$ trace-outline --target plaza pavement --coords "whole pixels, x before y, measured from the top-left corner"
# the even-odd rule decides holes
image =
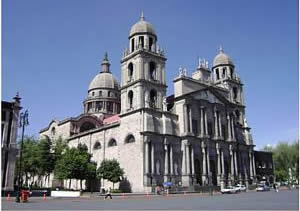
[[[119,197],[115,197],[111,200],[103,200],[103,197],[68,198],[47,198],[44,200],[40,197],[34,197],[30,198],[28,203],[14,203],[15,198],[11,198],[9,202],[3,196],[2,201],[2,210],[164,210],[168,209],[175,210],[299,210],[299,192],[298,188],[293,190],[283,190],[277,193],[273,191],[267,192],[258,192],[252,191],[235,194],[216,194],[213,196],[206,194],[186,194],[163,196],[143,196]]]

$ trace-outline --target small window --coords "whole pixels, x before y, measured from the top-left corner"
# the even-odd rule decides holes
[[[151,36],[149,39],[149,51],[151,51],[153,43],[153,38]]]
[[[103,102],[101,101],[97,102],[96,103],[96,111],[101,111],[103,108]]]
[[[198,121],[193,119],[192,122],[192,130],[194,134],[194,135],[198,135]]]
[[[97,142],[95,143],[93,148],[95,149],[93,150],[97,150],[101,149],[101,145],[100,142]]]
[[[150,107],[155,108],[156,108],[157,96],[157,92],[155,90],[151,90],[150,93]]]
[[[129,108],[133,108],[133,91],[130,90],[128,94],[128,100]]]
[[[135,41],[134,37],[131,41],[131,52],[134,52],[135,48]]]
[[[219,80],[220,78],[219,73],[219,69],[216,69],[216,80]]]
[[[135,142],[135,139],[133,135],[131,135],[127,136],[127,138],[125,140],[126,145],[127,143],[131,143]]]
[[[129,63],[128,68],[128,81],[132,81],[133,79],[133,64],[131,63]]]
[[[108,97],[111,97],[111,93],[112,92],[108,91]]]
[[[113,103],[111,102],[107,102],[107,111],[109,112],[113,112]]]
[[[230,68],[230,76],[233,80],[233,68]]]
[[[99,91],[99,96],[102,96],[102,91]]]
[[[51,134],[53,137],[56,133],[56,130],[54,126],[51,130]]]
[[[94,92],[92,92],[92,96],[94,96]]]
[[[144,36],[139,36],[139,46],[140,44],[143,49],[144,47]]]
[[[226,74],[226,67],[224,67],[223,70],[222,77],[225,78]]]
[[[237,100],[237,88],[235,87],[233,87],[233,99],[236,100]]]
[[[149,69],[150,76],[151,81],[152,80],[156,80],[156,64],[154,62],[150,62],[150,71]]]
[[[88,110],[87,108],[88,112],[90,112],[92,111],[92,102],[89,102],[88,105]]]
[[[108,144],[108,148],[109,147],[117,146],[117,143],[115,139],[111,139]]]

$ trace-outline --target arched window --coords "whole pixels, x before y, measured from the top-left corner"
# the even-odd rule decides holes
[[[51,134],[53,137],[56,133],[56,130],[54,126],[51,130]]]
[[[118,146],[117,145],[117,143],[115,139],[111,139],[108,143],[108,147]]]
[[[154,62],[150,62],[150,66],[149,64],[150,68],[149,66],[150,79],[152,80],[156,80],[156,64]]]
[[[92,96],[94,96],[94,92],[92,92]]]
[[[223,70],[222,74],[222,78],[225,78],[226,74],[226,67],[224,67]]]
[[[150,92],[150,107],[155,108],[156,108],[157,97],[157,93],[156,90],[152,89]]]
[[[129,134],[125,140],[125,144],[130,143],[136,142],[135,141],[135,140],[134,136],[130,134],[130,136]]]
[[[220,78],[219,73],[219,69],[216,69],[216,80],[219,80]]]
[[[133,79],[133,64],[130,62],[128,66],[128,81],[132,81]]]
[[[108,91],[108,97],[111,97],[111,91]]]
[[[133,108],[133,92],[131,89],[128,93],[128,101],[129,109]]]
[[[230,76],[233,80],[233,68],[230,68]]]
[[[107,102],[107,111],[109,112],[113,112],[113,102]]]
[[[236,100],[237,100],[237,88],[235,87],[233,87],[233,99]]]
[[[136,39],[132,38],[131,43],[131,52],[134,52],[135,48],[135,40]]]
[[[151,36],[149,39],[149,51],[152,51],[153,39]],[[153,50],[154,50],[154,49],[153,48]]]
[[[90,130],[96,128],[94,124],[90,122],[85,122],[81,125],[80,130],[80,132],[82,132]]]
[[[101,149],[101,145],[100,142],[97,141],[94,145],[93,149],[96,150]]]
[[[96,111],[101,111],[103,108],[103,101],[100,101],[96,102]]]
[[[143,49],[144,47],[144,36],[139,36],[139,46],[140,48],[140,44]]]

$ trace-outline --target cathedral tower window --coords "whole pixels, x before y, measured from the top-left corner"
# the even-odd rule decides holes
[[[140,44],[143,49],[144,47],[144,36],[139,36],[139,46],[140,48]]]
[[[101,101],[97,102],[96,103],[96,111],[101,111],[103,107],[103,102]]]
[[[56,130],[54,126],[51,130],[51,134],[53,137],[56,133]]]
[[[92,96],[94,96],[94,92],[92,92]]]
[[[117,143],[115,139],[111,139],[108,144],[108,148],[109,147],[117,146]]]
[[[129,109],[133,108],[133,91],[130,90],[128,93],[128,101]]]
[[[108,97],[111,97],[111,93],[112,92],[108,91]]]
[[[99,91],[99,96],[102,96],[102,91]]]
[[[100,142],[97,141],[94,145],[93,149],[96,150],[101,149],[101,145]]]
[[[157,97],[157,93],[156,90],[152,89],[150,92],[150,107],[155,108],[156,108]]]
[[[113,103],[111,102],[107,102],[107,111],[109,112],[113,112]]]
[[[219,80],[220,78],[219,73],[219,69],[216,69],[216,80]]]
[[[135,48],[135,40],[136,39],[132,38],[131,43],[131,52],[134,52]]]
[[[230,76],[232,80],[233,78],[233,68],[230,68]]]
[[[150,71],[149,69],[150,76],[151,81],[152,80],[156,80],[156,64],[154,62],[150,62]]]
[[[92,112],[92,102],[89,102],[88,105],[88,109],[87,107],[88,112]]]
[[[149,39],[149,50],[150,52],[153,44],[153,38],[151,36]]]
[[[236,100],[237,100],[237,88],[235,87],[233,87],[233,99]]]
[[[222,78],[225,78],[226,74],[226,67],[223,68]]]
[[[135,140],[134,136],[130,134],[130,135],[127,136],[125,140],[125,144],[130,143],[136,142],[135,141]]]
[[[128,81],[132,81],[133,77],[133,64],[130,62],[128,66]]]

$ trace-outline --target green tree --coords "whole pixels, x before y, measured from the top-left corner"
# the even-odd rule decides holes
[[[267,146],[262,149],[265,151],[269,151],[273,152],[273,158],[275,169],[275,175],[277,180],[280,181],[288,181],[289,179],[289,169],[292,169],[291,170],[292,175],[291,176],[299,181],[299,174],[298,176],[299,168],[299,141],[295,141],[294,143],[290,144],[287,142],[281,142],[274,147],[271,147]]]
[[[52,145],[50,140],[48,139],[41,139],[38,145],[38,155],[39,163],[38,174],[41,176],[45,176],[45,184],[47,180],[47,178],[49,178],[51,171],[52,173],[55,167],[55,162],[53,153],[51,153],[51,149]],[[41,185],[42,187],[42,182]]]
[[[97,177],[105,179],[113,183],[113,190],[114,188],[114,184],[121,181],[124,175],[124,171],[120,166],[119,162],[117,160],[113,159],[114,160],[104,160],[102,161],[100,166],[97,170]]]

